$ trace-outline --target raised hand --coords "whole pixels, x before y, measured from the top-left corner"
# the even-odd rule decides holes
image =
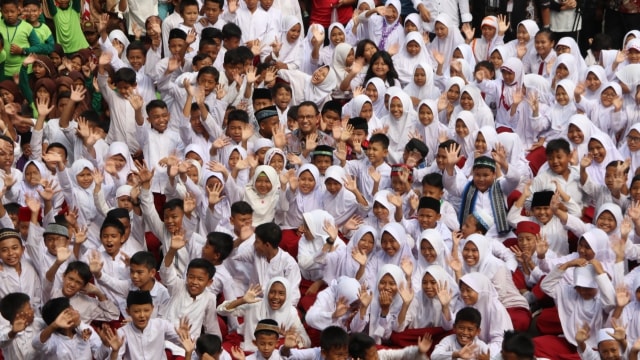
[[[588,153],[584,155],[580,162],[580,167],[585,168],[589,167],[592,163],[593,162],[593,158],[591,154],[589,153]]]
[[[408,257],[402,257],[400,266],[404,273],[406,277],[410,277],[411,276],[413,272],[414,266],[412,259]]]
[[[356,230],[364,223],[364,219],[358,215],[353,215],[355,216],[350,217],[347,221],[343,226],[343,228],[347,231],[352,231]]]
[[[242,298],[245,303],[255,303],[262,300],[258,297],[262,295],[262,288],[260,284],[253,284],[255,285],[250,285],[250,286],[243,296]]]
[[[368,291],[363,285],[359,290],[359,294],[358,297],[363,308],[367,308],[371,303],[372,299],[372,292]]]
[[[48,97],[42,99],[37,97],[36,102],[36,107],[39,115],[40,115],[46,118],[56,107],[55,105],[49,106],[50,101]]]
[[[367,255],[364,251],[357,249],[359,248],[354,247],[351,254],[353,259],[361,266],[365,266],[367,261]]]
[[[215,183],[211,186],[207,186],[206,188],[208,199],[209,206],[214,206],[225,198],[225,196],[221,195],[223,190],[223,185],[219,183]]]
[[[61,264],[67,261],[70,257],[72,253],[68,248],[69,247],[60,247],[56,249],[56,261]]]
[[[624,307],[630,303],[631,299],[631,294],[626,286],[622,285],[621,285],[616,288],[616,305],[621,308]]]
[[[467,41],[467,43],[471,41],[474,37],[475,33],[475,28],[472,28],[470,24],[468,23],[464,23],[462,26],[461,30]]]
[[[473,343],[468,343],[468,344],[464,346],[461,350],[458,351],[458,358],[467,360],[472,359],[476,357],[477,347],[477,345]]]
[[[585,343],[588,338],[589,340],[590,336],[590,329],[589,325],[585,322],[582,326],[578,326],[576,332],[575,339],[578,344]]]
[[[245,360],[246,358],[243,350],[238,346],[234,346],[233,348],[232,346],[231,353],[232,357],[237,360]]]
[[[336,226],[330,221],[326,219],[323,226],[323,230],[328,233],[330,240],[331,238],[333,242],[334,241],[338,238],[338,230]]]
[[[505,15],[498,15],[498,32],[500,36],[503,36],[509,28],[510,27],[510,23]]]
[[[184,234],[184,232],[177,232],[171,236],[171,245],[170,245],[172,250],[178,250],[186,246],[186,240]]]
[[[412,287],[407,285],[408,284],[402,283],[398,291],[399,294],[404,304],[410,304],[414,297],[414,291]]]
[[[336,308],[332,315],[333,319],[338,319],[345,315],[348,311],[350,307],[350,305],[348,301],[345,297],[340,297],[336,303]]]
[[[100,274],[103,268],[103,262],[101,256],[96,250],[90,252],[89,257],[89,264],[90,270],[92,274]]]
[[[445,282],[440,282],[437,289],[437,296],[440,303],[443,308],[448,306],[451,302],[453,298],[453,291],[449,288],[447,283]]]
[[[355,178],[348,174],[347,174],[345,178],[344,179],[344,188],[353,193],[358,192],[357,185]]]
[[[433,342],[431,334],[427,332],[421,338],[420,336],[417,343],[420,353],[425,354],[428,352],[431,347]]]

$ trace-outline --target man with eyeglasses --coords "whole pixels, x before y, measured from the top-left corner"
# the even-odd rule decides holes
[[[316,146],[321,145],[335,146],[335,142],[333,138],[319,130],[318,127],[320,120],[320,113],[318,107],[314,102],[308,101],[304,101],[299,105],[297,114],[298,128],[287,135],[287,146],[286,151],[307,159],[310,161],[310,154]]]

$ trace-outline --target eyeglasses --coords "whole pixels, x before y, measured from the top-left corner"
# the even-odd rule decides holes
[[[317,115],[298,115],[298,120],[311,120],[315,119]]]
[[[627,135],[627,137],[626,137],[629,143],[630,142],[636,142],[634,143],[640,142],[640,137],[635,136]]]
[[[612,98],[618,95],[614,92],[603,92],[600,94],[604,97],[607,97]]]

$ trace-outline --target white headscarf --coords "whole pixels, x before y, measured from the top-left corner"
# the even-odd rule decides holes
[[[431,111],[433,115],[433,121],[428,125],[423,125],[418,119],[414,126],[415,131],[422,135],[423,139],[429,150],[427,157],[425,159],[426,163],[430,163],[435,159],[440,142],[439,137],[441,132],[447,132],[448,128],[438,120],[438,112],[436,100],[422,100],[418,105],[417,109],[418,115],[422,106],[428,107]]]
[[[587,70],[587,66],[585,61],[581,54],[579,46],[576,41],[576,40],[570,37],[563,37],[557,42],[556,47],[560,45],[561,46],[565,46],[570,48],[570,54],[573,55],[576,62],[578,76],[580,78],[584,77],[585,73]],[[568,69],[574,73],[575,68],[573,69]]]
[[[260,309],[258,313],[260,317],[257,321],[264,319],[270,319],[274,320],[281,326],[288,328],[295,324],[296,320],[300,320],[294,318],[293,314],[297,312],[291,310],[296,308],[292,305],[291,298],[290,283],[286,278],[278,276],[271,279],[265,288],[264,298],[260,303]],[[286,297],[284,302],[278,310],[273,310],[270,305],[268,299],[268,294],[271,288],[276,283],[280,283],[284,286],[286,293]]]
[[[244,200],[248,202],[252,207],[254,211],[253,216],[253,225],[256,226],[264,223],[273,221],[275,216],[276,210],[279,200],[280,187],[281,187],[279,178],[274,168],[267,165],[261,165],[256,168],[250,183],[245,186]],[[255,187],[255,184],[259,176],[266,175],[272,186],[271,190],[267,194],[259,195]]]
[[[411,327],[415,329],[433,327],[439,327],[443,325],[443,321],[442,306],[437,296],[429,298],[421,288],[416,294],[416,300],[418,305],[416,308],[416,313]],[[419,285],[422,283],[422,279],[428,274],[435,279],[439,286],[444,284],[451,291],[453,300],[459,296],[459,289],[457,284],[453,277],[440,265],[431,265],[418,273],[421,275]],[[452,314],[455,309],[451,309]]]
[[[416,273],[421,273],[430,266],[437,265],[443,268],[448,268],[447,260],[449,259],[450,253],[450,249],[446,245],[439,231],[432,229],[427,229],[422,232],[420,241],[416,243],[418,254],[417,268],[420,270]],[[428,262],[421,253],[421,244],[424,242],[429,242],[436,252],[436,260],[432,263]]]
[[[298,190],[296,193],[296,204],[298,205],[298,209],[303,213],[318,209],[322,207],[322,186],[320,174],[318,168],[312,164],[308,163],[303,165],[296,171],[296,176],[298,177],[307,170],[312,175],[316,183],[314,188],[309,194],[303,194]]]
[[[457,116],[456,121],[461,119],[468,129],[469,133],[466,137],[462,138],[456,133],[454,139],[461,147],[461,155],[465,156],[468,160],[472,161],[474,159],[475,147],[475,143],[474,134],[479,128],[472,113],[468,111],[460,111]]]
[[[401,297],[397,292],[394,297],[388,313],[384,321],[381,321],[380,312],[381,310],[379,301],[380,293],[378,289],[378,285],[384,276],[388,274],[393,278],[399,290],[400,286],[406,286],[406,283],[403,271],[397,265],[387,264],[380,269],[374,289],[373,299],[370,308],[369,335],[375,339],[377,344],[380,344],[382,339],[387,339],[391,334],[391,326],[382,324],[379,323],[383,322],[389,325],[397,321],[397,317],[402,306],[402,301]]]
[[[346,43],[341,43],[336,46],[333,54],[332,71],[335,72],[337,83],[340,84],[345,77],[349,74],[346,64],[346,60],[350,52],[354,50],[350,44]]]
[[[513,99],[513,92],[520,91],[523,84],[524,76],[524,69],[522,61],[519,58],[511,57],[503,62],[501,69],[506,69],[514,73],[514,80],[512,84],[508,84],[503,81],[504,86],[502,86],[502,90],[501,95],[499,100],[498,98],[498,106],[502,106],[506,109],[511,107]]]
[[[311,62],[311,58],[313,46],[311,43],[313,36],[313,31],[314,29],[322,33],[323,39],[325,34],[325,28],[320,24],[311,24],[308,30],[303,43],[303,60],[301,70],[305,73],[310,75],[317,69],[317,65],[316,65]]]
[[[394,67],[398,73],[398,77],[402,85],[405,86],[413,82],[413,74],[412,69],[414,69],[416,64],[421,63],[432,63],[426,47],[421,33],[415,32],[411,32],[405,36],[404,45],[399,52],[392,57]],[[408,53],[407,48],[408,44],[412,41],[418,44],[420,48],[420,52],[414,56]]]
[[[569,73],[568,77],[566,78],[575,83],[577,83],[581,77],[581,73],[579,71],[577,62],[576,58],[573,54],[565,53],[558,56],[554,64],[551,76],[555,77],[558,66],[562,64],[568,69]]]
[[[333,252],[327,254],[324,279],[328,284],[334,279],[342,276],[346,276],[355,278],[360,266],[352,257],[353,250],[358,248],[358,242],[367,234],[373,235],[374,246],[371,252],[367,256],[366,273],[360,281],[367,284],[372,284],[375,279],[371,277],[375,275],[374,270],[375,264],[372,260],[375,253],[375,245],[378,234],[376,229],[368,225],[361,225],[352,235],[346,247],[342,247]]]
[[[416,121],[416,114],[413,108],[413,105],[409,96],[400,89],[398,92],[389,98],[389,109],[394,98],[401,100],[403,112],[400,118],[394,118],[390,112],[388,116],[381,119],[385,125],[389,126],[387,134],[390,140],[389,151],[389,157],[393,163],[402,163],[402,154],[405,146],[409,139],[409,134]]]
[[[475,38],[471,41],[473,52],[477,61],[481,61],[488,60],[490,56],[490,50],[497,45],[497,43],[500,39],[498,32],[499,26],[497,17],[491,15],[489,16],[485,16],[481,23],[481,26],[490,26],[495,29],[495,33],[492,39],[487,41],[484,37]]]
[[[119,41],[123,46],[123,50],[121,54],[120,55],[120,59],[126,64],[128,64],[128,60],[126,57],[126,50],[130,44],[130,42],[126,35],[120,30],[116,29],[110,32],[108,37],[111,43],[115,39]]]
[[[585,74],[584,79],[585,80],[589,73],[592,73],[600,80],[601,84],[599,88],[594,91],[592,91],[586,87],[584,96],[588,99],[593,100],[598,100],[603,86],[605,86],[608,81],[605,69],[599,65],[593,65],[588,67]]]
[[[550,82],[545,78],[541,75],[535,74],[525,74],[523,80],[524,85],[527,90],[527,92],[531,91],[535,93],[538,97],[538,101],[542,104],[548,105],[552,104],[555,99],[555,94],[551,90]]]
[[[403,226],[399,223],[394,222],[386,224],[381,230],[378,245],[379,250],[377,256],[378,260],[378,264],[391,264],[399,266],[403,258],[407,258],[414,262],[416,262],[412,254],[408,239],[409,236],[406,232]],[[400,244],[400,248],[393,256],[389,256],[381,247],[382,238],[385,232],[390,235]]]
[[[630,174],[633,174],[638,167],[640,167],[640,150],[633,152],[631,152],[629,148],[627,142],[621,147],[620,152],[625,159],[628,158],[631,160],[630,167]],[[640,133],[640,123],[636,123],[631,126],[629,130],[625,135],[628,137],[632,129]],[[627,185],[631,185],[631,180],[629,180]],[[629,178],[633,179],[633,176],[629,175]]]
[[[477,264],[473,266],[469,266],[463,261],[463,272],[466,274],[474,272],[482,273],[491,280],[500,267],[504,267],[505,263],[501,260],[495,257],[491,252],[491,246],[488,239],[484,236],[479,234],[471,234],[466,240],[463,245],[463,247],[468,243],[472,243],[478,248],[478,260]]]
[[[486,145],[486,152],[482,155],[491,157],[491,152],[495,149],[497,141],[498,143],[497,134],[495,127],[489,126],[483,126],[475,133],[474,138],[474,145],[479,133],[483,135]]]
[[[333,217],[334,217],[336,225],[341,226],[357,211],[357,201],[355,195],[344,188],[344,180],[346,176],[346,171],[341,166],[333,165],[326,169],[325,174],[325,182],[329,179],[333,179],[342,185],[342,187],[335,196],[327,191],[324,192],[322,200],[323,208],[330,212]]]
[[[584,141],[580,144],[576,144],[569,138],[567,138],[572,145],[572,148],[577,149],[578,153],[578,158],[581,159],[588,153],[588,143],[591,136],[593,132],[599,131],[591,121],[588,117],[583,114],[576,114],[571,116],[569,120],[569,126],[566,128],[568,129],[570,125],[573,125],[580,129],[584,136]]]
[[[426,62],[416,63],[413,69],[412,77],[409,83],[405,86],[403,90],[410,96],[420,99],[437,99],[440,93],[434,83],[435,74],[432,67]],[[426,77],[426,81],[424,85],[418,86],[414,81],[413,77],[418,69],[423,69]]]
[[[494,117],[492,111],[483,99],[481,91],[474,84],[468,84],[460,89],[460,97],[463,93],[467,93],[473,100],[473,108],[469,110],[474,116],[476,122],[480,127],[487,126],[491,126],[495,127]],[[460,104],[455,107],[451,116],[452,122],[448,125],[451,130],[455,129],[455,120],[459,112],[463,110]]]
[[[337,80],[335,72],[331,70],[330,66],[326,66],[329,70],[325,78],[321,83],[317,84],[312,83],[311,79],[309,78],[305,88],[304,95],[304,101],[312,101],[318,105],[318,106],[322,106],[326,100],[330,97],[332,91],[336,88],[337,84]],[[322,67],[315,70],[319,71]]]
[[[555,102],[552,104],[550,111],[551,129],[566,135],[571,116],[577,113],[574,97],[575,83],[568,79],[563,79],[556,84],[555,91],[560,87],[565,90],[569,99],[569,103],[563,106]]]
[[[454,51],[455,53],[455,50],[459,50],[462,55],[462,59],[471,69],[475,68],[476,64],[476,59],[474,55],[473,49],[468,44],[464,43],[457,45]]]
[[[586,170],[591,180],[595,182],[596,184],[605,185],[604,179],[606,171],[606,167],[611,161],[618,160],[624,160],[622,156],[611,139],[610,136],[601,131],[597,131],[592,133],[589,141],[594,140],[599,141],[606,152],[604,160],[600,163],[598,163],[594,160]]]
[[[465,43],[464,39],[458,28],[452,18],[447,13],[440,13],[436,18],[434,24],[438,22],[448,28],[448,34],[445,38],[441,39],[437,37],[430,43],[429,47],[432,51],[434,50],[440,52],[444,57],[445,61],[444,65],[448,66],[456,47],[460,44]]]
[[[294,64],[297,68],[301,68],[302,62],[302,58],[304,55],[304,28],[298,17],[289,15],[283,17],[281,24],[280,35],[280,42],[282,45],[279,54],[278,60],[286,64]],[[301,35],[291,44],[287,39],[287,33],[297,24],[301,24]]]
[[[373,77],[369,79],[365,85],[365,90],[369,84],[373,84],[376,88],[378,93],[378,98],[372,102],[373,106],[373,111],[376,117],[379,118],[386,112],[384,101],[386,92],[386,87],[383,80],[377,77]]]
[[[128,145],[125,142],[115,141],[110,144],[107,154],[104,160],[105,162],[112,157],[116,155],[121,155],[125,160],[125,164],[123,168],[118,172],[118,184],[122,184],[126,183],[128,175],[132,172],[130,171],[135,168],[133,160],[131,157]]]
[[[77,183],[77,175],[81,173],[84,169],[88,169],[92,172],[96,169],[89,160],[83,159],[76,159],[71,167],[69,175],[73,184],[73,196],[75,197],[76,205],[79,211],[79,215],[83,217],[87,225],[96,217],[97,212],[93,198],[93,190],[96,184],[92,182],[88,188],[84,189]]]
[[[535,55],[535,37],[539,30],[539,27],[535,21],[527,19],[520,22],[517,27],[523,26],[528,34],[529,36],[529,40],[526,45],[527,50],[523,58],[533,55]],[[514,39],[507,44],[511,49],[514,57],[517,53],[518,39]],[[504,57],[503,60],[507,60]]]

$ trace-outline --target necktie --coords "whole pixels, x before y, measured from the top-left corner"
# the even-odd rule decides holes
[[[543,75],[544,67],[545,62],[543,61],[542,60],[539,66],[538,73],[538,75]]]

